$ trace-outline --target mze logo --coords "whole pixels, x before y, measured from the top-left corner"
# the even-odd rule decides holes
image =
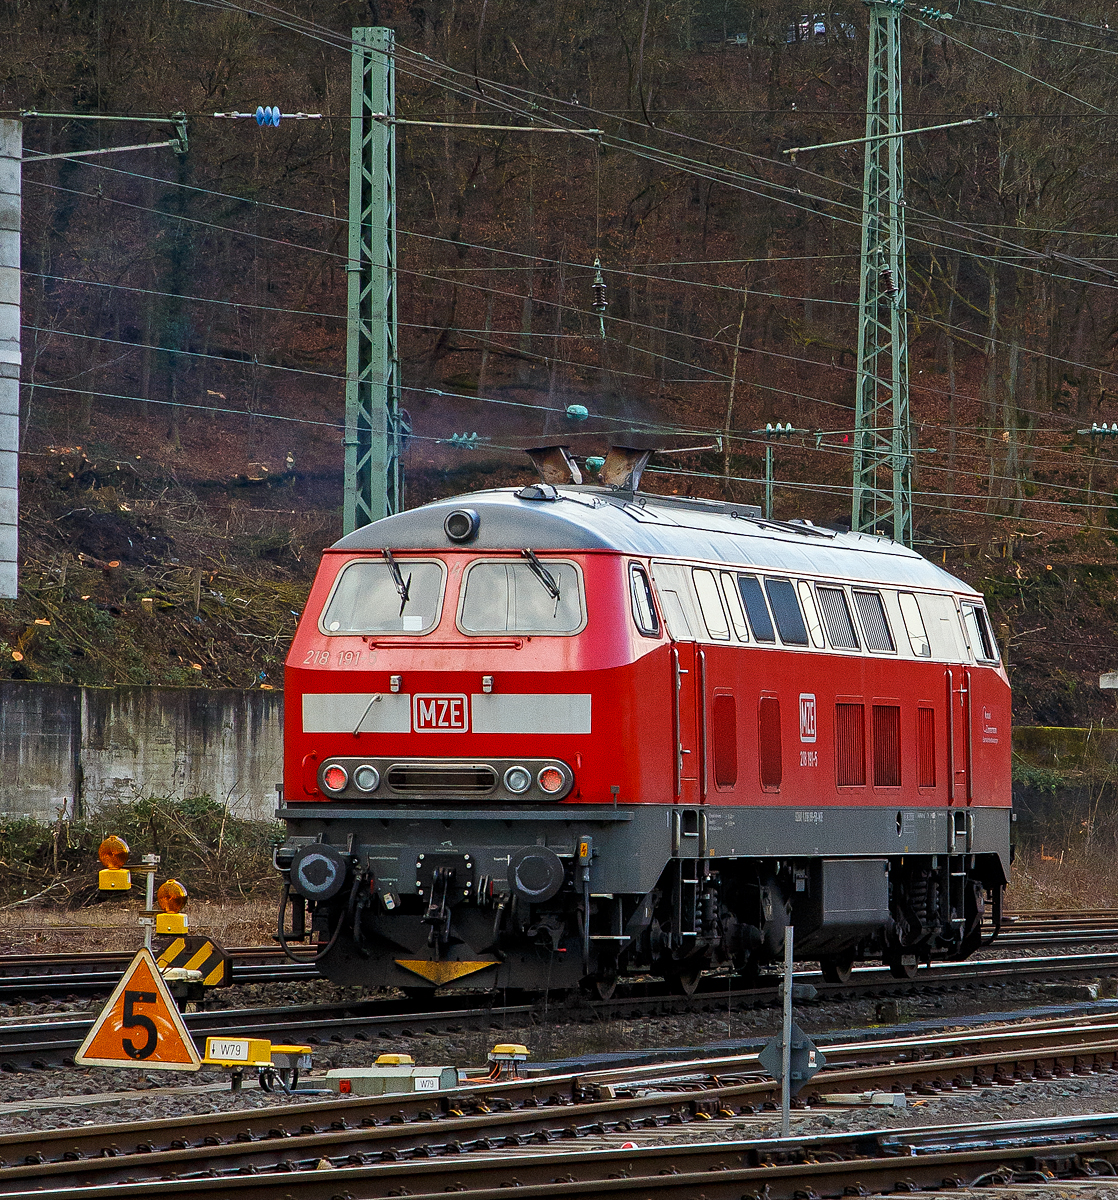
[[[799,694],[799,703],[800,741],[806,743],[815,743],[817,736],[817,717],[816,696],[812,694]]]
[[[463,694],[416,694],[413,698],[413,718],[412,723],[414,732],[468,732],[468,718],[467,697]]]

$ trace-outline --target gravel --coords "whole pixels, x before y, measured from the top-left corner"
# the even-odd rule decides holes
[[[780,1018],[776,1007],[606,1020],[586,1008],[538,1004],[534,1022],[467,1031],[322,1044],[314,1047],[315,1073],[301,1084],[312,1088],[331,1067],[367,1065],[388,1050],[409,1053],[421,1064],[479,1065],[496,1041],[524,1042],[532,1051],[531,1063],[559,1061],[597,1066],[595,1059],[666,1048],[689,1049],[696,1055],[735,1048],[726,1044],[773,1036]],[[0,1132],[118,1122],[302,1102],[260,1090],[250,1078],[236,1094],[221,1086],[229,1076],[211,1067],[194,1074],[91,1068],[0,1073]],[[908,1109],[833,1109],[794,1113],[793,1131],[820,1132],[829,1129],[874,1129],[904,1125],[1113,1110],[1118,1102],[1118,1074],[952,1093],[942,1097],[910,1097]],[[940,1026],[958,1020],[987,1020],[1052,1001],[1044,985],[1001,986],[889,996],[897,1002],[896,1033],[921,1020]],[[229,988],[221,993],[221,1007],[280,1006],[363,999],[362,990],[309,982]],[[864,997],[841,1001],[825,1000],[796,1007],[796,1020],[808,1034],[885,1028],[877,1020],[877,999]],[[101,1002],[71,1006],[54,1000],[48,1004],[0,1005],[0,1016],[5,1022],[94,1012]],[[761,1114],[742,1123],[728,1123],[725,1136],[753,1135],[779,1128],[779,1119]],[[12,1103],[70,1099],[74,1105],[11,1112]],[[1104,1004],[1061,1005],[1058,1011],[1090,1011]],[[713,1137],[714,1130],[706,1126],[694,1137]],[[463,996],[463,1008],[478,998]],[[119,1100],[104,1099],[118,1091]]]

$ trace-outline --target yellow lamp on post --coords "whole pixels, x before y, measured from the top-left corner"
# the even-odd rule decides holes
[[[125,840],[115,835],[111,835],[102,841],[98,849],[98,856],[103,868],[99,873],[99,891],[128,891],[131,886],[131,874],[125,867],[131,850]]]
[[[156,903],[162,911],[156,915],[155,931],[157,935],[180,935],[188,933],[189,929],[187,917],[183,911],[188,897],[187,889],[177,880],[169,879],[160,886],[156,894]]]

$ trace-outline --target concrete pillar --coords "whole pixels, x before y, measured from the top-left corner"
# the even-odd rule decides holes
[[[17,591],[18,479],[20,342],[20,254],[22,125],[17,120],[0,120],[0,598],[15,598]]]

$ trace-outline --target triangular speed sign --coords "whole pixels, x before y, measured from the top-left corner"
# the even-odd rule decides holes
[[[154,1070],[198,1071],[201,1066],[201,1059],[183,1019],[150,951],[146,948],[139,951],[125,972],[74,1058],[75,1065],[133,1068]]]

